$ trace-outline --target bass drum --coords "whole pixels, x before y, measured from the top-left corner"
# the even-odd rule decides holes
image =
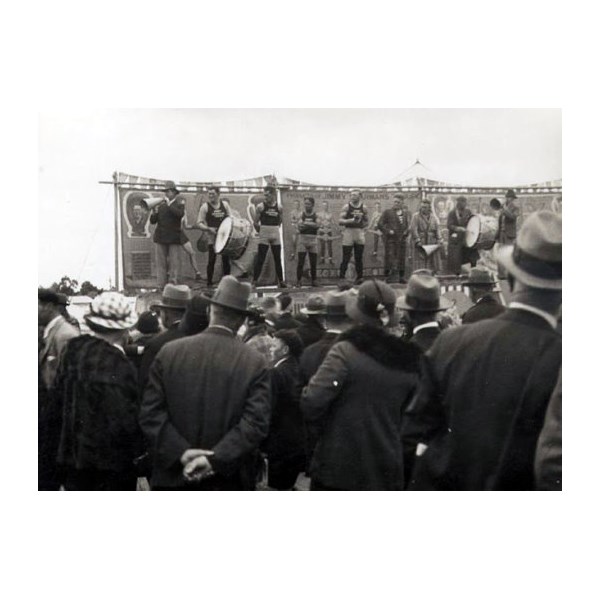
[[[246,220],[233,215],[225,218],[219,227],[216,235],[215,248],[215,252],[229,257],[235,260],[241,257],[245,252],[251,233],[251,224]]]
[[[465,246],[469,248],[475,248],[479,250],[490,250],[494,245],[498,231],[498,219],[492,216],[478,215],[472,215],[469,219],[466,226],[465,242]]]

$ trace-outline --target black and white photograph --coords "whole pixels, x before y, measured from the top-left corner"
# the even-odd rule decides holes
[[[562,485],[562,114],[560,109],[164,109],[42,111],[39,116],[40,247],[38,293],[38,491],[561,491]]]

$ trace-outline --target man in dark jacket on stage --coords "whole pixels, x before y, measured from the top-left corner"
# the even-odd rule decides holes
[[[406,251],[406,240],[410,232],[409,228],[411,219],[411,215],[406,209],[404,202],[404,196],[401,194],[395,194],[393,207],[385,210],[378,221],[377,228],[382,232],[384,240],[385,260],[385,272],[386,280],[391,281],[396,275],[400,282],[404,282]]]
[[[556,330],[562,299],[562,218],[548,211],[540,211],[529,216],[518,235],[515,246],[506,246],[497,258],[508,272],[512,293],[508,311],[495,318],[444,331],[426,355],[419,393],[409,409],[412,435],[420,426],[420,433],[414,441],[427,448],[416,461],[409,489],[419,490],[534,490],[534,454],[546,411],[561,365],[561,339]]]
[[[149,442],[153,463],[151,483],[153,489],[174,490],[254,490],[256,483],[257,449],[268,432],[270,413],[270,378],[265,359],[236,336],[247,315],[251,286],[228,274],[222,278],[214,295],[207,300],[211,303],[209,327],[200,334],[171,342],[163,347],[154,360],[141,406],[140,423]]]
[[[185,213],[185,199],[180,193],[173,181],[166,181],[164,190],[167,200],[153,209],[150,218],[150,224],[156,224],[153,238],[156,248],[156,262],[158,282],[158,287],[163,288],[168,281],[174,284],[180,283],[180,249],[183,242],[182,233],[182,219]]]

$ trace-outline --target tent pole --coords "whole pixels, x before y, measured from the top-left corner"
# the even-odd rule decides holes
[[[114,238],[115,260],[115,286],[117,290],[119,290],[120,284],[119,261],[119,208],[118,185],[118,179],[117,172],[113,172],[114,201],[114,207],[115,233]]]

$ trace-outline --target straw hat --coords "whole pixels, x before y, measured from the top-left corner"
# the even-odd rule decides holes
[[[136,323],[138,319],[136,312],[132,309],[124,296],[117,292],[104,292],[94,298],[90,305],[90,312],[83,317],[88,324],[94,324],[104,328],[117,331],[132,328]]]
[[[551,290],[562,290],[562,218],[559,214],[548,211],[538,211],[529,215],[523,224],[517,236],[515,246],[504,246],[499,250],[497,259],[500,264],[519,281],[530,287]]]

